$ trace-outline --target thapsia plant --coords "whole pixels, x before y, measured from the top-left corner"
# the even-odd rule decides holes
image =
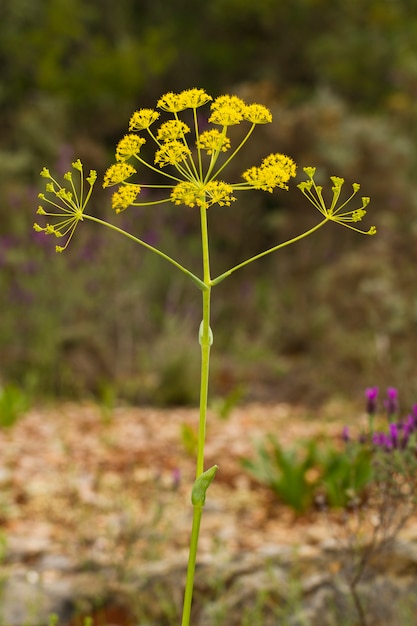
[[[244,172],[240,182],[227,182],[223,176],[229,164],[245,145],[258,124],[266,124],[272,121],[271,112],[261,104],[247,104],[237,96],[224,95],[214,99],[203,90],[194,88],[177,93],[167,93],[157,103],[157,109],[171,116],[154,129],[161,115],[159,111],[147,108],[136,111],[130,119],[129,133],[122,138],[116,149],[116,161],[105,173],[103,187],[118,186],[112,197],[112,207],[117,214],[131,207],[156,205],[168,203],[194,210],[200,217],[202,264],[202,277],[198,275],[161,250],[113,224],[85,212],[97,175],[93,169],[84,180],[82,163],[78,160],[71,165],[77,176],[71,170],[64,175],[65,182],[61,185],[45,167],[40,174],[46,179],[46,194],[39,194],[40,199],[48,204],[48,210],[39,205],[37,213],[52,219],[46,226],[34,225],[35,230],[66,239],[64,245],[56,248],[60,253],[67,247],[79,222],[87,219],[102,224],[154,252],[186,275],[202,291],[202,320],[199,331],[201,350],[200,409],[196,466],[196,479],[192,490],[193,518],[183,610],[182,625],[189,626],[199,531],[207,490],[217,471],[217,465],[205,470],[204,463],[210,351],[214,336],[210,327],[211,289],[239,269],[261,257],[302,239],[332,220],[358,232],[373,235],[376,231],[375,226],[364,232],[354,225],[364,217],[370,198],[362,197],[360,206],[349,211],[346,204],[358,193],[360,186],[355,183],[351,195],[344,201],[339,200],[344,180],[338,177],[331,177],[333,195],[329,206],[325,201],[322,188],[314,182],[315,167],[303,168],[308,179],[297,186],[321,214],[321,220],[310,230],[245,260],[216,277],[211,277],[207,212],[213,205],[230,206],[236,199],[236,192],[257,189],[271,193],[275,188],[288,189],[288,182],[296,175],[296,165],[290,157],[276,152],[265,157],[259,166],[252,166]],[[233,148],[227,131],[230,127],[241,123],[249,126],[242,140]],[[154,143],[155,150],[152,162],[142,157],[142,148],[149,138]],[[149,172],[150,182],[136,181],[135,176],[139,167]],[[209,103],[211,111],[207,123],[198,110]],[[155,175],[162,176],[163,184],[155,183]]]

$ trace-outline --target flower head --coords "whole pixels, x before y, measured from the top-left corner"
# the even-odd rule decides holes
[[[136,198],[140,192],[140,188],[138,185],[127,184],[121,185],[117,191],[113,193],[112,198],[112,208],[118,213],[126,209],[130,206],[134,204]]]
[[[124,181],[135,173],[136,173],[136,169],[131,165],[125,162],[119,162],[110,166],[105,173],[103,185],[104,188],[112,186],[120,183]]]
[[[297,185],[298,187],[307,198],[324,216],[327,220],[331,220],[358,232],[371,235],[376,234],[376,229],[374,225],[367,231],[363,231],[350,224],[358,222],[366,215],[366,208],[370,202],[370,198],[365,196],[361,198],[362,203],[360,207],[355,209],[346,211],[345,207],[356,195],[360,188],[358,183],[352,184],[352,193],[344,202],[338,204],[344,182],[343,178],[334,176],[330,177],[332,184],[333,197],[329,207],[326,205],[323,195],[323,187],[316,184],[314,180],[315,168],[311,167],[306,167],[303,171],[307,174],[308,180]]]
[[[175,140],[164,143],[160,149],[156,151],[155,156],[154,162],[161,167],[168,165],[177,165],[185,160],[190,153],[188,146],[177,140]]]
[[[366,408],[368,415],[375,415],[377,408],[377,399],[379,391],[378,387],[374,386],[366,389],[365,394],[367,402]]]
[[[288,189],[287,183],[291,177],[294,177],[296,173],[296,166],[293,160],[288,156],[281,154],[271,154],[262,161],[260,167],[253,167],[244,172],[243,177],[253,188],[271,192],[277,187]]]
[[[183,122],[179,120],[173,119],[175,120],[170,120],[161,125],[157,133],[157,140],[166,142],[167,141],[172,141],[180,139],[186,134],[190,132],[189,126]]]
[[[239,124],[244,118],[244,113],[246,106],[243,100],[236,96],[224,95],[215,99],[211,106],[212,114],[208,121],[212,123],[224,126],[229,126]]]
[[[245,107],[243,114],[244,119],[254,124],[264,124],[272,122],[272,115],[269,109],[262,105],[258,104],[252,104]]]
[[[130,134],[124,136],[119,142],[116,148],[116,161],[125,161],[134,156],[137,156],[139,153],[142,145],[146,143],[146,139],[134,134]]]
[[[129,130],[131,131],[135,130],[138,131],[142,130],[147,129],[159,118],[160,114],[156,111],[152,109],[141,109],[135,112],[132,116],[129,123]]]
[[[288,189],[288,180],[295,175],[296,166],[292,159],[282,154],[271,154],[263,160],[260,166],[251,168],[243,174],[244,182],[230,182],[219,176],[231,160],[243,147],[257,124],[266,124],[272,121],[271,111],[261,104],[247,104],[236,95],[222,95],[214,99],[202,89],[194,88],[177,93],[169,92],[158,99],[156,107],[173,117],[162,122],[155,132],[150,127],[161,115],[154,109],[140,109],[131,116],[129,127],[130,132],[121,139],[116,148],[116,163],[110,166],[105,174],[103,186],[121,185],[112,197],[112,206],[118,213],[131,205],[140,206],[170,201],[176,205],[207,208],[215,204],[219,206],[230,206],[236,199],[234,192],[252,189],[260,189],[271,192],[276,188]],[[223,154],[232,149],[232,143],[226,132],[228,126],[248,122],[246,134],[228,158]],[[165,177],[166,184],[145,183],[141,180],[137,182],[130,178],[137,173],[138,164]],[[166,198],[138,203],[137,198],[142,188],[168,189]],[[153,160],[147,162],[141,153],[141,148],[145,142],[145,137],[133,133],[137,131],[147,133],[155,145]],[[180,118],[180,113],[186,109],[193,109],[193,129]],[[201,122],[202,114],[196,115],[196,109],[211,102],[208,120]],[[135,158],[135,167],[128,162],[131,158]]]
[[[220,151],[224,152],[231,148],[231,144],[230,140],[227,136],[216,129],[212,129],[203,132],[197,141],[197,147],[206,151],[209,156],[217,151],[220,152]]]
[[[71,239],[79,221],[83,221],[83,214],[86,206],[90,198],[94,184],[97,178],[97,174],[95,170],[90,170],[89,175],[85,179],[89,186],[86,194],[84,188],[83,167],[81,161],[78,160],[72,163],[72,168],[79,172],[79,182],[77,186],[73,181],[73,171],[68,171],[64,176],[64,180],[68,183],[67,186],[63,186],[55,179],[51,175],[48,169],[44,167],[41,172],[41,176],[47,179],[46,188],[46,194],[40,193],[39,198],[44,202],[53,207],[52,212],[45,210],[44,206],[40,205],[37,210],[37,214],[54,218],[54,223],[48,223],[43,227],[36,223],[32,227],[38,232],[43,232],[46,234],[52,234],[59,238],[67,236],[66,242],[64,246],[56,246],[56,251],[61,252],[67,247]]]

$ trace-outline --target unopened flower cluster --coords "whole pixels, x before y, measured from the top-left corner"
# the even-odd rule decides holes
[[[288,180],[296,175],[296,165],[290,157],[279,153],[269,155],[260,164],[245,171],[240,182],[225,181],[220,174],[246,142],[257,124],[266,124],[272,122],[272,113],[262,104],[247,104],[239,97],[232,95],[224,95],[214,99],[203,90],[197,88],[163,95],[157,102],[156,109],[144,108],[133,113],[129,123],[129,132],[119,142],[116,149],[116,162],[108,168],[104,178],[104,187],[119,185],[112,198],[112,205],[117,213],[132,205],[139,206],[150,202],[139,202],[138,197],[144,188],[162,190],[165,196],[158,198],[158,202],[171,202],[177,205],[206,208],[216,204],[220,206],[229,206],[236,200],[235,191],[258,189],[271,192],[276,188],[288,189]],[[143,167],[164,177],[164,184],[146,184],[133,178]],[[232,149],[232,143],[228,133],[229,127],[246,123],[247,131],[240,143]],[[211,109],[207,120],[196,110],[208,104]],[[152,149],[143,157],[144,147],[151,139]],[[168,120],[160,122],[161,112],[170,116]],[[146,137],[135,133],[144,133]]]

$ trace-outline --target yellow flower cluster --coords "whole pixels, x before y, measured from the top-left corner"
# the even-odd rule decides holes
[[[190,207],[229,206],[235,199],[234,192],[252,188],[270,191],[277,187],[287,189],[287,182],[295,173],[296,166],[288,156],[278,154],[269,156],[260,166],[249,169],[243,175],[244,182],[228,183],[217,179],[220,173],[234,156],[244,145],[251,134],[255,125],[270,123],[273,115],[265,106],[256,103],[248,104],[237,95],[221,95],[214,99],[202,89],[193,88],[178,93],[168,92],[157,101],[157,108],[172,115],[172,119],[164,120],[154,132],[151,127],[161,116],[156,109],[146,108],[134,112],[129,123],[129,133],[120,141],[116,149],[116,163],[109,167],[104,177],[104,187],[121,184],[113,197],[112,206],[118,212],[133,204],[138,205],[136,200],[141,188],[158,187],[169,189],[168,199],[177,205],[182,204]],[[168,178],[167,185],[134,185],[128,180],[137,170],[128,161],[133,158],[141,165]],[[227,134],[227,127],[245,122],[249,123],[248,131],[230,157],[219,162],[219,157],[231,149],[231,142]],[[149,163],[142,156],[140,151],[146,139],[139,135],[134,135],[131,131],[145,131],[156,144],[153,162]],[[205,128],[201,133],[196,109],[209,103],[208,123],[221,128]],[[191,108],[186,122],[179,118],[179,114]],[[193,127],[194,143],[187,141]]]
[[[130,206],[144,206],[166,202],[205,210],[214,205],[227,208],[236,200],[235,192],[256,189],[271,192],[276,188],[288,189],[288,181],[296,175],[296,164],[289,156],[279,153],[271,154],[263,159],[260,165],[251,167],[242,174],[243,182],[225,182],[222,172],[245,145],[256,125],[271,123],[272,115],[269,109],[258,103],[247,104],[237,95],[220,95],[214,99],[202,89],[194,88],[175,93],[170,92],[159,98],[156,107],[173,117],[162,122],[155,132],[152,127],[161,116],[159,111],[145,107],[134,112],[129,121],[129,132],[117,143],[114,162],[104,174],[103,187],[118,186],[112,197],[112,207],[118,214]],[[40,198],[53,205],[58,212],[49,214],[41,205],[38,209],[39,214],[62,218],[56,225],[46,224],[45,228],[35,224],[34,229],[61,237],[69,234],[66,246],[83,214],[96,178],[94,170],[85,180],[91,185],[85,198],[81,162],[76,160],[73,166],[81,175],[79,190],[75,187],[70,171],[64,177],[70,186],[60,186],[45,167],[41,175],[48,179],[45,192],[55,197],[53,201],[41,193]],[[331,177],[333,198],[329,208],[324,202],[322,188],[314,183],[315,168],[305,168],[308,180],[298,185],[301,191],[326,218],[358,231],[350,223],[356,223],[364,217],[369,198],[363,197],[361,206],[353,210],[344,210],[347,204],[359,190],[359,184],[353,184],[353,194],[340,205],[339,199],[344,180],[338,177]],[[229,127],[242,123],[248,124],[247,130],[229,156],[225,154],[233,147],[227,132]],[[140,152],[147,139],[140,132],[145,132],[155,145],[154,159],[150,163]],[[153,175],[148,185],[129,180],[140,168],[146,167]],[[140,203],[137,199],[143,189],[150,190],[149,197],[155,188],[166,191],[165,198],[158,192],[158,197]],[[202,121],[197,109],[208,104],[210,108],[207,121]],[[154,174],[163,175],[165,184],[155,183]],[[374,234],[376,228],[372,227],[367,234]],[[186,122],[179,117],[180,112],[186,117]],[[135,166],[130,163],[131,158],[135,160]],[[217,126],[207,128],[207,124]]]
[[[109,167],[106,172],[104,177],[103,188],[118,184],[124,181],[135,173],[136,173],[136,169],[128,163],[124,162],[118,162]]]
[[[55,197],[57,200],[52,200],[43,193],[38,194],[39,198],[53,207],[52,212],[46,210],[42,205],[38,206],[37,214],[59,219],[54,225],[48,223],[43,227],[36,223],[32,226],[36,232],[43,232],[46,234],[52,234],[59,238],[67,236],[67,240],[64,246],[56,246],[56,251],[61,252],[67,247],[71,239],[79,221],[83,221],[83,213],[91,195],[94,184],[97,178],[97,174],[95,170],[90,170],[89,176],[84,179],[90,185],[87,194],[84,194],[84,189],[83,166],[79,159],[72,163],[72,167],[79,172],[79,182],[78,189],[73,180],[73,173],[69,171],[65,173],[64,178],[69,185],[70,189],[67,189],[59,184],[51,175],[48,169],[44,167],[40,175],[50,181],[46,183],[46,193]]]
[[[244,172],[243,177],[249,184],[253,188],[262,190],[272,192],[275,187],[279,187],[284,189],[288,189],[287,183],[291,177],[294,177],[296,173],[296,165],[290,157],[282,154],[271,154],[263,160],[260,167],[253,167]]]
[[[315,206],[326,219],[333,221],[363,234],[373,235],[376,234],[376,227],[372,225],[367,232],[350,225],[354,223],[361,221],[366,214],[366,208],[370,202],[370,198],[366,196],[361,197],[362,204],[360,207],[352,210],[343,210],[359,191],[360,187],[359,183],[353,183],[352,188],[352,193],[345,201],[338,205],[342,189],[344,183],[344,179],[336,176],[331,177],[333,197],[329,207],[327,206],[323,196],[323,187],[315,184],[314,177],[316,169],[312,167],[306,167],[303,171],[307,174],[308,180],[296,185],[311,203]]]
[[[221,181],[210,181],[205,185],[201,185],[191,182],[185,181],[177,184],[173,189],[171,193],[171,199],[174,204],[178,205],[183,204],[190,207],[198,206],[206,209],[213,204],[217,204],[220,206],[230,206],[236,199],[233,195],[233,186]]]
[[[130,134],[123,137],[119,142],[116,148],[116,161],[125,161],[132,157],[137,156],[140,152],[141,146],[146,143],[146,139],[143,138],[137,135]]]
[[[127,184],[125,185],[121,185],[117,191],[112,195],[112,208],[118,213],[133,205],[137,197],[140,192],[140,187],[137,185]]]
[[[206,151],[209,156],[217,151],[221,151],[224,152],[231,148],[231,144],[230,140],[227,136],[216,129],[211,129],[213,130],[208,130],[202,133],[197,141],[197,148],[202,149]]]

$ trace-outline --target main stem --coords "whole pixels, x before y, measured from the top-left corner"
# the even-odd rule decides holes
[[[202,301],[203,317],[199,335],[199,340],[201,347],[201,367],[199,412],[198,445],[196,468],[196,480],[204,471],[204,457],[208,394],[210,350],[212,340],[212,333],[210,327],[210,310],[211,286],[208,235],[206,210],[203,206],[200,210],[203,266],[203,281],[207,288],[202,291]],[[182,626],[190,626],[190,621],[192,600],[194,584],[195,569],[200,528],[203,506],[193,506],[193,517],[187,573],[182,616]]]

